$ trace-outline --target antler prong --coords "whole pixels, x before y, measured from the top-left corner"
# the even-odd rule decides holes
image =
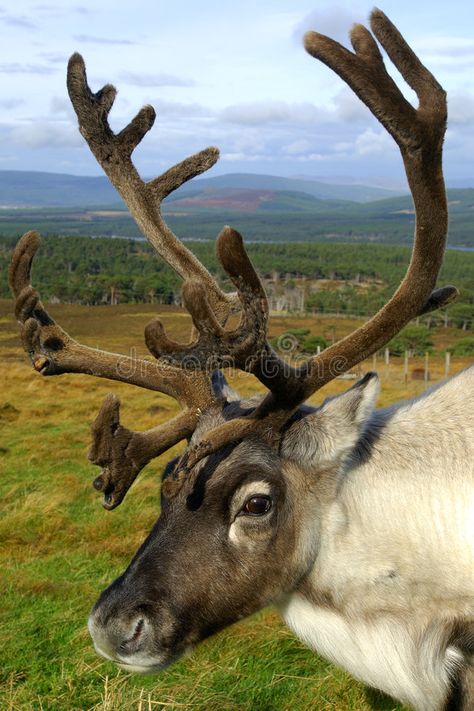
[[[209,372],[218,367],[225,367],[231,364],[248,372],[254,372],[255,364],[266,347],[266,332],[268,317],[268,305],[264,289],[246,252],[241,235],[230,227],[224,227],[217,240],[217,254],[232,281],[237,288],[237,292],[241,305],[241,321],[235,329],[227,331],[221,326],[208,299],[208,292],[200,280],[193,279],[185,281],[183,288],[183,300],[193,319],[193,323],[199,335],[197,339],[187,344],[177,343],[167,337],[161,322],[155,319],[146,327],[146,342],[149,349],[156,356],[167,356],[171,362],[179,366],[191,363],[196,367]]]
[[[114,134],[108,123],[107,116],[113,101],[115,89],[109,85],[94,95],[88,85],[84,61],[79,54],[74,54],[68,63],[68,91],[79,121],[79,127],[91,150],[114,186],[123,198],[140,229],[155,249],[183,279],[198,277],[208,288],[210,302],[218,320],[224,324],[230,313],[236,311],[236,300],[234,296],[224,294],[206,269],[180,241],[164,221],[160,211],[161,201],[172,191],[194,176],[202,173],[214,165],[219,156],[218,150],[212,146],[186,159],[156,178],[146,183],[140,177],[131,159],[131,153],[154,123],[155,111],[151,106],[144,107],[130,123],[118,135]]]
[[[225,331],[217,319],[209,303],[205,287],[199,280],[193,279],[184,282],[182,290],[182,296],[185,307],[192,317],[194,327],[195,327],[201,335],[207,334],[219,339],[224,337]]]
[[[138,432],[132,431],[120,424],[120,400],[112,394],[108,394],[92,426],[92,443],[88,457],[92,463],[102,468],[101,474],[94,480],[93,485],[96,490],[104,493],[103,506],[108,510],[112,510],[120,504],[139,473],[150,460],[157,457],[178,441],[190,437],[196,425],[198,415],[196,411],[187,409],[166,423],[149,430]]]
[[[187,345],[175,341],[169,338],[163,325],[163,324],[159,318],[155,318],[146,325],[144,334],[145,336],[145,343],[148,349],[153,356],[158,359],[164,356],[181,350],[187,347]]]
[[[186,182],[210,169],[219,160],[219,149],[213,146],[211,146],[185,159],[169,169],[164,173],[146,184],[148,189],[154,196],[156,200],[160,202]]]
[[[444,98],[445,92],[429,70],[424,66],[395,26],[380,9],[374,8],[370,17],[370,25],[375,36],[386,51],[389,57],[407,83],[416,93],[420,101],[420,109],[427,103],[432,111],[433,103],[439,102],[440,111],[445,111]]]
[[[430,296],[418,313],[419,316],[447,306],[451,303],[456,300],[460,292],[455,286],[447,285],[446,286],[433,290]]]
[[[127,126],[118,133],[116,138],[123,152],[130,157],[135,149],[153,125],[156,117],[155,109],[149,105],[145,105],[140,110]]]
[[[375,65],[383,65],[383,58],[379,48],[373,37],[367,28],[363,24],[356,23],[353,27],[350,33],[350,40],[356,55],[362,59],[365,63]]]
[[[88,84],[85,63],[82,56],[76,52],[69,58],[67,77],[68,90],[76,113],[81,114],[81,132],[86,131],[93,136],[98,130],[112,135],[107,119],[116,97],[117,89],[111,84],[107,84],[96,93],[92,92]]]

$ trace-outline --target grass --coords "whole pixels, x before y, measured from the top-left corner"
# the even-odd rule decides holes
[[[86,459],[90,424],[105,394],[112,390],[122,398],[124,423],[140,430],[169,417],[176,405],[164,396],[124,385],[76,375],[45,379],[33,372],[20,348],[9,301],[0,302],[0,351],[5,368],[0,399],[0,563],[2,571],[0,582],[0,708],[15,711],[95,709],[100,710],[201,709],[208,711],[283,711],[292,709],[330,711],[402,710],[395,702],[368,689],[304,648],[283,625],[274,611],[267,610],[228,629],[199,646],[193,654],[156,677],[131,676],[95,656],[86,628],[87,615],[98,594],[125,566],[158,515],[158,475],[169,454],[149,464],[120,507],[113,512],[105,512],[90,484],[97,471]],[[61,323],[82,342],[125,352],[135,347],[144,355],[143,328],[157,307],[133,305],[90,309],[78,306],[56,306],[51,310]],[[382,404],[422,392],[424,384],[418,381],[405,383],[401,363],[387,368],[379,363],[383,386]],[[273,335],[293,326],[305,326],[330,338],[334,330],[326,319],[275,319]],[[187,328],[187,319],[175,309],[167,309],[163,317],[181,336]],[[244,374],[234,377],[235,385],[248,393],[258,388]],[[451,339],[465,334],[441,330],[435,338],[440,349]],[[335,337],[345,335],[355,324],[341,319],[335,322]],[[435,380],[443,375],[443,359],[433,358],[431,368]],[[345,389],[348,383],[338,380],[327,389],[330,394]],[[453,360],[453,373],[468,364],[467,360]],[[372,368],[372,360],[363,369]]]

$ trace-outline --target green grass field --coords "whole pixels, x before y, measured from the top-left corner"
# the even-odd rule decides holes
[[[130,676],[95,655],[86,628],[87,615],[99,592],[121,572],[159,514],[159,473],[168,456],[150,463],[117,511],[105,512],[90,483],[99,471],[86,461],[90,425],[106,393],[112,390],[122,398],[124,424],[143,429],[169,417],[175,409],[174,402],[160,395],[128,386],[81,376],[66,376],[46,379],[33,372],[20,348],[9,301],[0,301],[0,349],[4,370],[0,399],[0,547],[1,565],[0,708],[18,711],[94,709],[202,709],[208,711],[251,711],[320,710],[357,711],[402,709],[398,704],[368,689],[304,648],[283,625],[274,611],[268,609],[206,641],[188,657],[156,677]],[[50,310],[71,334],[87,344],[125,352],[136,346],[139,354],[145,353],[142,334],[145,323],[153,316],[156,306],[133,305],[122,307],[55,306]],[[423,382],[404,383],[401,364],[385,372],[382,365],[383,403],[423,391]],[[333,332],[327,320],[276,320],[274,334],[296,325],[311,325],[312,333]],[[175,309],[167,309],[163,319],[179,333],[187,329],[187,319]],[[241,374],[234,383],[247,392],[257,387]],[[345,334],[354,324],[341,320],[336,323],[336,337]],[[441,357],[432,363],[434,379],[441,377],[443,366]],[[327,392],[342,391],[349,384],[337,380]],[[437,336],[439,347],[455,333],[446,331]],[[467,360],[453,362],[453,373],[466,365]]]

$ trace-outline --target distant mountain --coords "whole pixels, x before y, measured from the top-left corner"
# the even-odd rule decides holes
[[[231,188],[185,191],[164,205],[164,215],[167,222],[181,239],[212,240],[226,223],[241,231],[248,242],[258,241],[287,242],[335,241],[409,244],[412,240],[415,218],[412,200],[409,195],[362,203],[340,200],[322,200],[307,194],[293,191],[251,190]],[[44,235],[74,235],[140,237],[140,230],[123,205],[113,206],[66,207],[20,207],[0,209],[0,235],[17,236],[30,229],[36,229]],[[474,248],[474,189],[449,189],[448,196],[450,214],[449,227],[449,243],[453,246]]]
[[[118,206],[123,205],[120,197],[106,177],[89,177],[50,173],[22,171],[0,171],[0,207],[79,207]],[[230,207],[224,204],[225,193],[214,195],[216,191],[228,190],[267,191],[304,194],[320,200],[340,200],[364,203],[401,194],[400,192],[381,188],[359,185],[347,185],[327,184],[317,181],[256,174],[229,174],[210,178],[199,178],[185,185],[168,198],[168,202],[184,199],[206,193],[204,200],[218,199],[222,208]]]
[[[260,174],[235,173],[209,178],[201,178],[183,186],[180,190],[173,194],[172,199],[180,197],[182,193],[199,190],[204,191],[231,189],[264,190],[304,193],[323,200],[329,200],[333,199],[365,203],[402,194],[407,190],[394,190],[357,184],[330,184],[311,179],[289,178]]]
[[[88,177],[65,174],[25,171],[0,171],[0,207],[23,207],[27,206],[38,207],[70,207],[108,205],[121,204],[121,199],[109,181],[107,177]]]
[[[322,183],[333,185],[333,184],[342,185],[356,185],[380,188],[400,194],[408,192],[407,178],[401,177],[374,176],[340,175],[323,175],[315,176],[304,174],[299,174],[290,177],[307,181],[318,181]]]
[[[198,212],[210,212],[223,211],[233,213],[278,213],[310,213],[331,212],[339,209],[357,205],[354,201],[335,199],[320,199],[306,193],[286,190],[281,190],[237,188],[206,188],[200,191],[197,183],[193,190],[178,190],[173,197],[169,198],[164,206],[164,214],[192,214]]]
[[[457,178],[459,179],[453,178],[455,179],[446,179],[446,183],[448,188],[460,188],[458,189],[474,188],[474,178]]]

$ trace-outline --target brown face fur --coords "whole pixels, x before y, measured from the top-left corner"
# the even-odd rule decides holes
[[[212,456],[193,470],[175,497],[165,501],[161,516],[123,575],[102,593],[91,615],[90,628],[98,652],[135,670],[157,671],[173,661],[184,651],[216,631],[260,609],[295,587],[303,572],[301,561],[294,560],[295,541],[294,504],[282,472],[282,461],[275,451],[258,441],[247,440]],[[259,494],[270,499],[270,509],[265,514],[253,515],[243,511],[246,501]]]

